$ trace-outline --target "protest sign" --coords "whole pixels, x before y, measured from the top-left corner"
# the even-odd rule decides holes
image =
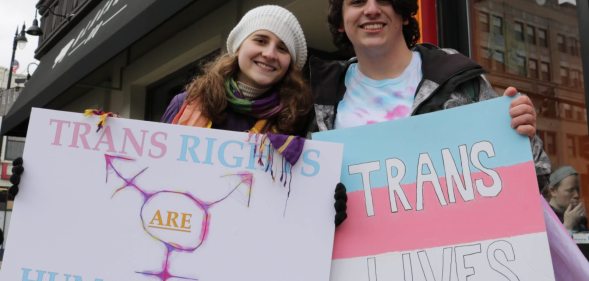
[[[292,168],[277,154],[269,154],[270,147],[262,144],[262,137],[248,134],[109,117],[104,128],[96,132],[97,117],[87,118],[81,114],[34,109],[31,116],[24,153],[25,169],[16,201],[0,280],[84,281],[165,280],[329,280],[334,228],[333,191],[339,179],[342,145],[307,141],[298,162]]]
[[[554,280],[549,250],[529,141],[527,137],[519,135],[510,127],[509,98],[504,97],[493,100],[402,120],[314,134],[313,139],[344,143],[342,179],[348,190],[348,219],[336,230],[331,279],[339,281],[374,281],[393,280],[414,281],[541,280]]]

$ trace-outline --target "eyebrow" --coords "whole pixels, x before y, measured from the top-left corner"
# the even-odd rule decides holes
[[[268,35],[262,34],[254,34],[254,37],[261,37],[265,39],[268,39],[269,37]]]

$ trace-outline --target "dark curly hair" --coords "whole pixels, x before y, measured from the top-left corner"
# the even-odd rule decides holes
[[[408,48],[412,48],[420,38],[419,24],[415,17],[417,15],[418,7],[418,0],[388,0],[396,13],[400,15],[404,21],[408,21],[408,24],[403,26],[403,35]],[[343,25],[343,4],[344,0],[329,0],[329,11],[328,18],[329,28],[333,38],[333,42],[340,50],[353,53],[353,46],[346,33],[339,30]]]

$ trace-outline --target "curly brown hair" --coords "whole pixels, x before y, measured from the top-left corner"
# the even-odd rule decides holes
[[[196,77],[186,87],[188,102],[199,101],[202,106],[202,113],[214,123],[221,122],[224,120],[228,102],[227,101],[224,83],[227,78],[235,77],[239,69],[237,55],[222,54],[204,67],[204,74]],[[307,116],[312,106],[312,97],[308,85],[304,79],[301,71],[294,68],[293,63],[291,63],[287,72],[281,81],[272,87],[278,92],[282,109],[271,121],[279,133],[290,134],[300,134],[304,128]]]
[[[415,17],[418,11],[418,5],[417,0],[388,0],[395,12],[401,16],[404,21],[408,21],[408,24],[403,26],[403,35],[408,48],[413,48],[420,38],[419,24]],[[329,5],[328,22],[330,31],[333,39],[333,43],[341,50],[353,54],[353,46],[345,32],[341,32],[340,29],[343,25],[343,4],[344,0],[329,0]]]

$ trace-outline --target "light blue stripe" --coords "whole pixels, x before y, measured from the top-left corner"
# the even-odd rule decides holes
[[[514,165],[532,160],[531,150],[528,137],[520,135],[510,127],[511,119],[508,112],[512,98],[502,97],[491,100],[434,113],[421,115],[401,120],[381,123],[353,128],[328,131],[313,134],[313,139],[317,140],[344,143],[344,154],[342,170],[342,182],[347,184],[349,192],[362,189],[361,176],[357,174],[351,176],[348,172],[348,165],[376,161],[380,161],[380,170],[371,173],[371,187],[381,187],[387,185],[385,159],[392,158],[397,158],[404,162],[406,169],[406,174],[402,183],[414,183],[416,179],[418,159],[420,153],[428,153],[432,160],[437,175],[441,177],[445,176],[441,150],[448,147],[453,155],[459,172],[461,172],[458,146],[463,144],[467,145],[469,152],[474,143],[485,141],[492,142],[496,157],[488,158],[482,153],[480,159],[484,167],[491,168]],[[478,171],[471,164],[471,172]]]

